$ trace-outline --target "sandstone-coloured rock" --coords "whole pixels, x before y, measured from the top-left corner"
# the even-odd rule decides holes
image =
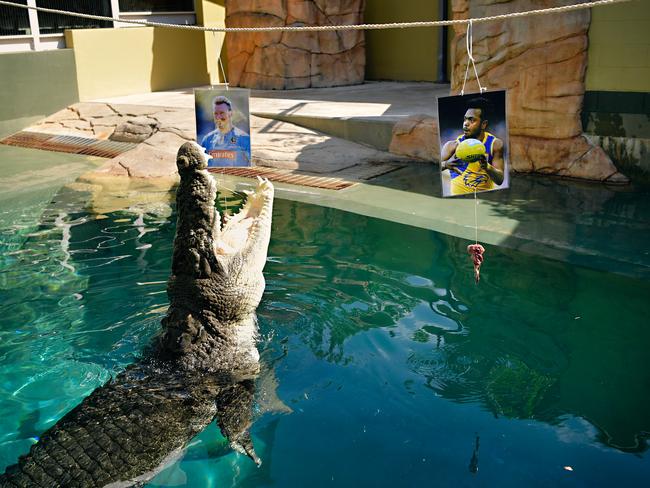
[[[193,138],[186,138],[182,137],[176,133],[169,131],[159,131],[143,142],[143,144],[150,146],[159,151],[170,153],[176,155],[179,147],[184,143]]]
[[[583,10],[473,24],[473,55],[481,84],[489,90],[507,89],[508,93],[508,121],[511,148],[510,159],[511,167],[518,172],[537,172],[597,180],[621,180],[614,165],[604,153],[588,143],[582,135],[580,115],[584,96],[590,10]],[[452,0],[453,19],[476,18],[567,4],[562,0],[545,0],[541,6],[538,0],[484,0],[480,2],[465,0]],[[452,44],[454,63],[452,70],[452,93],[459,93],[463,84],[468,57],[466,50],[466,25],[454,25],[456,36]],[[470,67],[465,93],[478,92],[478,84]]]
[[[129,142],[136,143],[141,142],[151,137],[158,128],[159,123],[155,120],[146,116],[143,116],[130,119],[116,127],[114,132],[110,137],[111,140],[121,142]]]
[[[124,122],[126,118],[120,114],[115,114],[111,116],[94,118],[90,118],[89,121],[92,127],[92,130],[95,138],[102,140],[108,139],[113,133],[116,127]]]
[[[55,113],[47,117],[47,120],[54,122],[61,122],[73,120],[79,120],[79,113],[70,107],[66,107],[66,108]]]
[[[178,108],[174,109],[167,109],[150,114],[149,117],[158,121],[158,130],[161,132],[172,132],[187,140],[194,139],[196,135],[196,123],[195,114],[193,109]]]
[[[427,115],[420,115],[409,116],[396,123],[392,131],[392,136],[389,148],[390,153],[398,154],[429,161],[438,161],[440,157],[439,134],[437,119]]]
[[[106,104],[117,114],[119,114],[125,117],[137,117],[150,115],[160,111],[161,107],[146,105],[124,104]]]
[[[127,176],[133,178],[151,178],[172,177],[177,174],[175,153],[155,148],[145,144],[140,144],[135,148],[120,155],[110,160],[94,172],[98,176]]]
[[[312,54],[311,59],[311,85],[314,87],[326,87],[348,85],[354,84],[363,79],[364,74],[365,64],[359,61],[363,56],[364,46],[360,45],[349,51],[346,51],[340,54]]]
[[[273,16],[282,19],[286,18],[287,14],[287,4],[289,2],[274,0],[238,0],[234,1],[226,0],[226,12],[227,16],[239,13],[249,13],[253,12],[262,15]]]
[[[118,113],[114,113],[113,115],[98,117],[93,117],[88,119],[93,126],[94,127],[98,125],[105,126],[111,126],[115,128],[126,120],[127,116]]]
[[[80,102],[71,106],[72,110],[76,111],[81,119],[87,119],[113,116],[116,112],[107,104],[103,103],[87,102]]]
[[[317,6],[314,2],[306,1],[299,2],[287,2],[287,14],[286,21],[287,25],[293,25],[291,24],[301,23],[309,25],[315,25],[318,18],[319,10]]]
[[[327,31],[319,32],[228,33],[226,42],[229,73],[230,85],[259,89],[286,89],[336,86],[363,83],[365,71],[365,44],[363,31]],[[334,1],[312,0],[226,0],[226,27],[327,25],[338,24],[357,24],[363,22],[364,0],[344,0]]]
[[[622,182],[627,181],[618,172],[602,149],[592,143],[585,137],[581,135],[572,138],[560,139],[549,139],[521,136],[510,136],[510,160],[513,170],[519,172],[532,172],[577,178],[589,179],[601,181]]]
[[[109,138],[113,134],[115,130],[115,125],[105,125],[93,124],[92,129],[93,136],[97,139],[101,140],[105,140]]]

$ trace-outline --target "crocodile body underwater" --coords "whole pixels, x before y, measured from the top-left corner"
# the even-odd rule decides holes
[[[260,180],[255,191],[251,193],[241,211],[221,224],[221,218],[215,207],[216,183],[207,170],[206,156],[198,144],[186,143],[178,150],[177,165],[181,178],[176,197],[178,216],[171,271],[167,289],[170,305],[159,335],[139,361],[93,392],[41,436],[38,442],[0,477],[0,487],[116,487],[140,485],[149,480],[172,459],[180,454],[189,441],[216,418],[220,429],[233,448],[259,463],[248,430],[251,424],[255,379],[261,369],[256,344],[257,324],[255,312],[265,287],[263,273],[270,237],[274,189],[268,181]]]

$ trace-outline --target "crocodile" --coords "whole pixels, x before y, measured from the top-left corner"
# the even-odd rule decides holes
[[[182,452],[190,440],[216,419],[220,429],[232,448],[246,455],[259,465],[261,461],[255,452],[250,434],[255,380],[260,371],[259,354],[256,347],[257,329],[256,310],[265,287],[263,272],[270,238],[274,189],[269,181],[260,179],[239,213],[224,219],[215,208],[216,182],[207,170],[207,156],[197,143],[187,142],[177,152],[177,164],[180,180],[176,195],[177,225],[167,291],[170,304],[160,332],[148,346],[138,361],[97,389],[40,436],[38,442],[0,477],[0,487],[117,487],[142,485]]]

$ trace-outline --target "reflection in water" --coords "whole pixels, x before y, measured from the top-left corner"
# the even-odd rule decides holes
[[[41,215],[37,225],[31,225],[20,246],[14,246],[11,239],[5,241],[6,229],[2,228],[0,246],[11,250],[0,255],[0,311],[4,318],[0,332],[0,457],[2,468],[17,461],[17,453],[25,453],[41,434],[97,387],[116,375],[137,358],[153,333],[159,329],[160,320],[166,309],[165,285],[169,269],[173,231],[169,213],[137,210],[110,216],[91,216],[84,210],[86,195],[62,190]],[[149,262],[139,262],[129,256],[137,240],[156,242],[156,257]],[[143,237],[140,229],[143,224],[147,232]]]
[[[476,434],[475,444],[469,465],[469,469],[470,473],[474,474],[478,473],[479,452],[480,442],[480,437]]]
[[[341,364],[355,362],[354,351],[346,349],[346,342],[363,331],[384,327],[394,338],[404,337],[402,344],[408,351],[406,362],[435,393],[458,402],[478,402],[500,417],[543,420],[554,424],[567,413],[586,418],[600,429],[600,441],[620,449],[645,449],[648,444],[639,440],[650,428],[647,412],[650,407],[650,363],[643,345],[650,342],[650,332],[643,325],[644,296],[650,296],[650,283],[580,268],[489,246],[490,262],[485,266],[484,279],[477,287],[472,281],[471,264],[467,262],[463,241],[426,231],[319,207],[278,202],[266,273],[268,286],[261,310],[268,328],[291,329],[288,333],[299,335],[319,358]]]
[[[566,479],[556,477],[552,469],[572,466],[576,486],[588,486],[590,481],[611,480],[632,469],[639,480],[647,471],[647,434],[650,430],[650,365],[646,302],[650,289],[648,282],[571,266],[489,246],[480,284],[475,286],[465,242],[428,231],[319,207],[279,200],[275,204],[273,232],[265,274],[267,288],[258,312],[262,339],[259,347],[271,370],[257,378],[252,432],[262,468],[233,454],[214,423],[194,439],[185,457],[160,474],[150,486],[305,486],[393,486],[405,483],[451,486],[478,467],[479,437],[470,460],[468,439],[481,432],[481,483],[498,486],[561,485]],[[0,335],[0,458],[5,465],[15,462],[15,453],[28,451],[34,435],[46,430],[97,387],[135,361],[158,328],[167,307],[165,285],[169,271],[175,217],[139,210],[89,218],[81,206],[61,202],[46,211],[41,227],[28,229],[21,246],[14,243],[7,228],[1,230],[0,281],[3,320]],[[72,224],[63,251],[64,232],[54,221],[63,214],[61,224]],[[577,458],[588,464],[592,478],[580,478],[587,472]]]

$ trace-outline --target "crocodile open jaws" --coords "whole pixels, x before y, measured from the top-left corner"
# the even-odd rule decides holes
[[[240,212],[223,223],[215,207],[216,183],[208,172],[205,154],[196,143],[186,143],[178,150],[177,165],[181,179],[176,196],[178,217],[170,277],[167,288],[170,305],[160,334],[140,360],[92,393],[42,435],[37,443],[0,477],[1,487],[118,487],[139,485],[149,480],[186,446],[189,441],[215,419],[232,447],[259,463],[248,430],[251,425],[255,378],[260,368],[256,340],[257,328],[255,311],[260,301],[265,285],[263,273],[270,236],[274,189],[268,181],[260,180]]]

